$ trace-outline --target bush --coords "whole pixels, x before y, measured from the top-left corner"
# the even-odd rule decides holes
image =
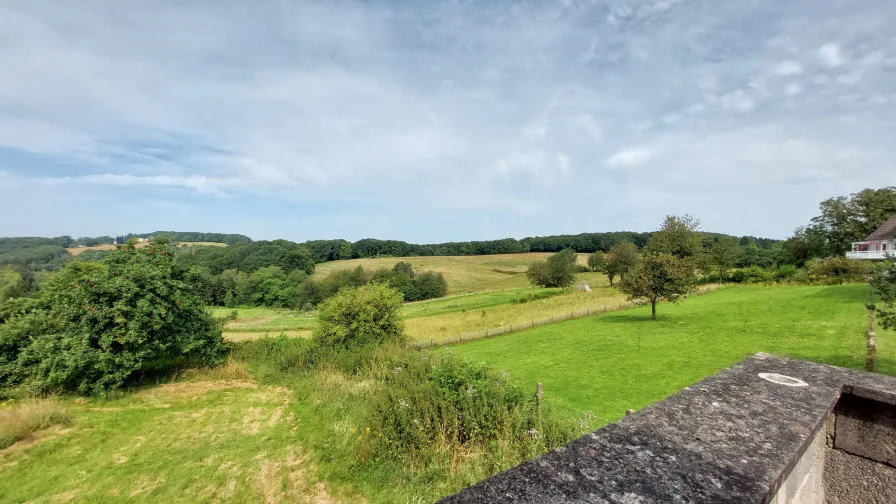
[[[797,274],[797,266],[790,264],[786,264],[784,265],[780,265],[774,274],[776,281],[780,282],[796,278]]]
[[[25,385],[33,392],[69,391],[94,394],[118,388],[148,369],[157,369],[161,363],[221,364],[226,353],[220,325],[207,310],[202,299],[194,290],[169,254],[167,241],[160,239],[140,251],[130,244],[113,253],[102,263],[69,263],[65,269],[42,286],[38,297],[24,300],[11,312],[3,312],[7,322],[0,326],[0,388]]]
[[[63,425],[71,422],[71,416],[61,408],[57,400],[37,400],[18,403],[10,401],[6,404],[0,404],[0,449],[6,448],[16,442],[27,437],[33,433],[57,425]]]
[[[570,286],[574,282],[577,269],[575,252],[571,249],[566,249],[551,256],[545,261],[539,261],[531,264],[526,274],[532,284],[537,286],[546,287],[558,287],[565,288]]]
[[[423,300],[444,297],[448,291],[447,283],[442,273],[433,271],[425,271],[416,274],[414,280],[417,285],[417,290],[419,294],[419,300]]]
[[[550,415],[539,416],[535,397],[509,382],[506,373],[496,372],[485,366],[458,360],[450,354],[435,355],[419,353],[391,359],[381,372],[380,380],[382,384],[371,398],[371,413],[368,424],[376,427],[370,438],[373,452],[409,462],[425,462],[428,451],[449,448],[453,450],[476,447],[497,450],[497,444],[524,454],[521,458],[528,458],[546,449],[557,446],[573,438],[576,434],[572,426],[555,421]]]
[[[870,272],[870,268],[868,263],[862,260],[848,259],[844,257],[833,257],[826,259],[814,259],[809,261],[806,266],[808,273],[810,282],[830,285],[847,283],[852,282],[865,282]]]
[[[775,282],[775,272],[767,270],[758,266],[751,266],[735,271],[730,277],[731,281],[736,283],[753,284],[769,284]]]
[[[314,341],[320,346],[343,349],[347,348],[373,346],[396,342],[402,343],[404,339],[403,324],[398,313],[402,305],[402,297],[401,293],[383,284],[371,284],[356,288],[346,288],[320,305],[318,312],[318,324],[314,333]]]

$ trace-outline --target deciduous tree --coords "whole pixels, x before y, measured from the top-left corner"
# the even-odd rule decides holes
[[[633,272],[626,276],[621,285],[622,291],[628,295],[631,300],[640,299],[645,299],[652,305],[652,319],[656,320],[656,305],[661,300],[675,302],[688,293],[695,280],[693,265],[686,259],[680,258],[668,253],[648,253],[642,259]]]
[[[622,279],[637,266],[640,259],[640,255],[638,251],[637,246],[630,242],[624,241],[610,248],[606,260],[606,264],[603,270],[612,285],[615,277],[618,276]]]

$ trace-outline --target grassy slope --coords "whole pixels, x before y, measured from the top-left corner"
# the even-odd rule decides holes
[[[66,400],[65,404],[75,421],[67,428],[44,431],[39,441],[30,446],[16,445],[0,452],[0,502],[139,502],[312,502],[331,503],[327,488],[319,484],[312,458],[297,444],[299,424],[293,411],[292,393],[286,388],[260,387],[248,380],[214,380],[158,386],[114,400]]]
[[[316,265],[315,276],[322,276],[332,271],[355,268],[360,265],[366,269],[390,268],[400,261],[410,262],[416,269],[437,271],[443,273],[448,283],[449,295],[505,289],[518,289],[530,286],[524,274],[531,262],[547,259],[551,254],[545,253],[528,253],[526,254],[514,254],[479,256],[402,257],[396,258],[370,258],[328,262]],[[584,265],[587,257],[580,254],[579,263]]]
[[[664,304],[658,308],[659,321],[649,320],[649,308],[639,308],[551,325],[524,332],[452,347],[450,351],[475,361],[485,361],[507,371],[534,389],[536,382],[543,382],[547,398],[576,412],[592,411],[604,422],[616,421],[629,408],[638,409],[661,399],[754,353],[761,351],[863,369],[865,356],[865,311],[863,305],[868,286],[852,285],[837,287],[741,287],[726,289],[687,300],[678,305]]]

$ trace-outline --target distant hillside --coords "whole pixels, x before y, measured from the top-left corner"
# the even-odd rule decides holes
[[[171,242],[193,242],[222,243],[228,245],[234,245],[251,243],[254,241],[247,236],[239,234],[191,232],[161,231],[157,231],[152,233],[138,234],[129,234],[115,238],[117,242],[123,243],[132,238],[168,237]]]

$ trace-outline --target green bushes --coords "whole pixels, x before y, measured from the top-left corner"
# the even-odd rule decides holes
[[[834,284],[840,284],[852,282],[859,282],[866,281],[870,271],[870,267],[868,262],[854,259],[848,259],[844,257],[833,257],[826,259],[813,259],[808,262],[806,268],[808,272],[808,277],[811,283]]]
[[[388,361],[380,373],[379,386],[370,398],[370,416],[368,424],[376,427],[370,439],[374,453],[408,462],[425,462],[434,452],[448,448],[454,450],[477,448],[494,451],[499,443],[523,459],[572,439],[577,433],[571,424],[561,424],[549,416],[540,416],[534,395],[509,382],[506,373],[497,372],[483,365],[474,365],[450,355],[409,354]]]
[[[774,272],[758,266],[751,266],[735,271],[730,277],[730,281],[737,283],[754,284],[767,284],[775,282],[775,274]]]
[[[318,309],[318,324],[314,333],[314,340],[318,345],[347,349],[360,347],[377,346],[389,343],[400,343],[404,341],[403,325],[398,312],[402,305],[402,297],[399,292],[383,284],[371,284],[353,289],[343,289],[335,296],[324,302]]]
[[[209,365],[221,363],[227,348],[223,340],[220,325],[210,314],[169,253],[166,240],[158,240],[143,250],[129,245],[113,253],[102,263],[69,263],[65,270],[45,283],[35,298],[21,299],[0,311],[5,321],[0,327],[0,388],[23,386],[35,393],[62,391],[95,394],[120,387],[141,373],[165,363],[191,363]]]
[[[541,287],[558,287],[565,288],[570,286],[575,281],[575,275],[578,271],[576,263],[576,253],[571,249],[566,249],[551,256],[545,261],[538,261],[531,264],[526,273],[527,276],[532,284]]]

